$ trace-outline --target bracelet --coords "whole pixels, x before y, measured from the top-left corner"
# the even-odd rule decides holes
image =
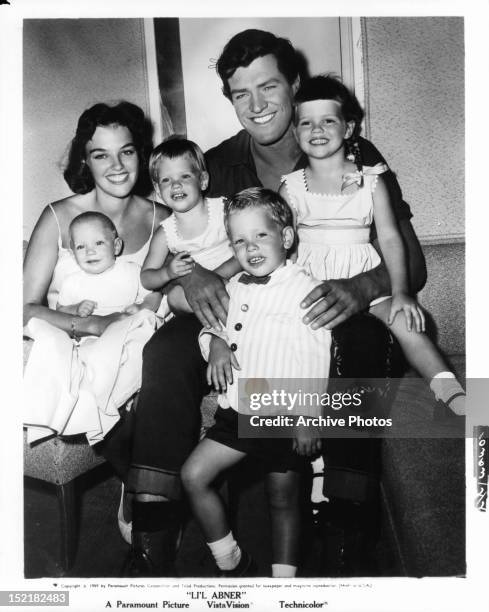
[[[81,342],[80,341],[80,337],[77,332],[76,325],[76,317],[71,318],[71,338],[77,343]]]

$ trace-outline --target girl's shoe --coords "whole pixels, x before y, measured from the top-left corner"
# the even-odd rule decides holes
[[[117,516],[119,529],[122,537],[130,546],[132,543],[132,521],[126,521],[124,517],[124,485],[122,482],[120,504],[118,510],[118,514]]]

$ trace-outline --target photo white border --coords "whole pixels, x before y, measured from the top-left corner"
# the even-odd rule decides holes
[[[485,290],[487,275],[484,268],[482,246],[486,244],[489,225],[489,207],[487,203],[487,123],[485,115],[487,99],[489,5],[485,0],[457,1],[408,0],[364,2],[349,0],[310,1],[299,3],[249,0],[241,5],[209,0],[203,4],[193,0],[176,3],[151,0],[132,2],[117,0],[70,2],[63,0],[10,0],[10,6],[0,4],[0,132],[3,141],[1,146],[0,217],[1,244],[0,271],[4,286],[18,289],[5,291],[0,302],[0,319],[3,324],[2,360],[4,437],[0,449],[0,590],[29,590],[53,588],[53,579],[25,580],[23,576],[23,524],[22,433],[20,428],[22,351],[20,342],[21,318],[22,161],[22,19],[58,17],[147,17],[164,16],[187,17],[212,16],[338,16],[465,16],[466,70],[466,165],[467,377],[488,378],[489,362],[486,355],[488,341]],[[417,610],[487,610],[487,551],[489,514],[477,513],[472,505],[475,495],[472,446],[469,439],[467,446],[467,578],[409,579],[404,578],[321,580],[335,585],[327,590],[328,610]],[[86,588],[90,584],[107,582],[102,579],[56,579],[57,584],[81,585],[79,590],[70,588],[71,610],[104,609],[106,599],[116,600],[118,596],[107,597],[103,588]],[[131,589],[130,595],[126,589],[122,598],[127,601],[162,600],[162,593]],[[257,588],[252,610],[265,610],[265,600],[278,601],[272,589]],[[293,596],[301,601],[305,594],[297,587]],[[206,581],[181,579],[182,584]],[[318,587],[313,598],[318,599],[320,595]]]

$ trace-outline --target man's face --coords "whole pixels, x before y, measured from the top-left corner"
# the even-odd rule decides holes
[[[280,140],[291,126],[293,111],[293,97],[299,85],[299,78],[291,86],[278,68],[276,59],[273,55],[269,54],[254,60],[248,67],[239,67],[228,81],[231,93],[231,99],[238,118],[242,126],[258,144],[265,145],[273,144]]]

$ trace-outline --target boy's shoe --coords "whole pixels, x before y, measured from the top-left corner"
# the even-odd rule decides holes
[[[122,572],[124,577],[140,578],[157,577],[177,577],[175,566],[176,546],[176,542],[179,536],[179,526],[173,526],[166,529],[155,532],[132,532],[132,546],[124,565]]]
[[[218,569],[218,573],[217,577],[224,578],[256,577],[257,570],[257,566],[254,560],[246,551],[242,550],[242,553],[240,561],[234,569],[230,570],[224,570]]]
[[[355,503],[348,500],[332,499],[331,502],[322,504],[314,520],[313,526],[316,551],[316,566],[313,571],[315,576],[342,577],[361,577],[378,575],[377,561],[375,556],[378,537],[378,510],[375,504],[361,503]]]

